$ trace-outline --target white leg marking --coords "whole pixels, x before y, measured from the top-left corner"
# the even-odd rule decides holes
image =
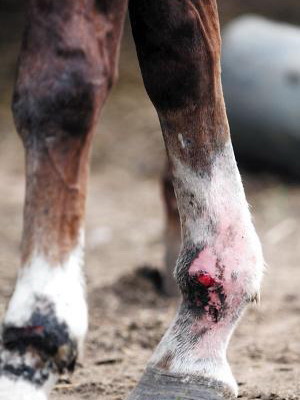
[[[229,277],[235,272],[244,276],[245,291],[254,295],[259,290],[264,270],[264,262],[261,245],[252,222],[240,175],[236,163],[231,143],[228,143],[222,153],[217,156],[213,166],[211,176],[197,174],[189,168],[183,165],[177,160],[173,160],[175,167],[175,175],[180,183],[177,192],[179,206],[181,213],[185,215],[185,223],[183,227],[184,241],[187,236],[195,245],[205,243],[207,247],[213,247],[217,254],[222,251],[222,260],[226,268],[225,272]],[[186,201],[182,198],[182,193],[191,192],[206,211],[206,216],[199,217],[196,210],[194,215],[186,212]],[[218,226],[218,232],[213,232],[211,228],[211,220]],[[231,233],[235,236],[232,240],[228,237]]]
[[[42,390],[41,388],[37,388],[28,382],[21,380],[15,381],[3,376],[0,379],[0,400],[47,400],[47,390]],[[55,383],[53,381],[53,386]]]
[[[71,252],[68,258],[63,264],[54,266],[49,264],[42,255],[37,255],[33,256],[31,261],[21,269],[19,273],[15,290],[8,307],[4,321],[5,325],[12,325],[18,327],[26,326],[35,309],[35,300],[40,296],[50,301],[55,306],[55,315],[60,322],[65,322],[72,337],[81,343],[87,331],[88,323],[88,315],[87,304],[85,294],[85,284],[82,270],[83,258],[83,239],[81,239],[78,247]]]
[[[192,244],[197,248],[204,248],[192,263],[188,271],[191,276],[202,271],[208,272],[212,277],[217,277],[216,263],[223,266],[222,275],[223,289],[226,295],[226,302],[228,310],[226,317],[214,322],[207,313],[196,319],[193,313],[187,308],[180,311],[159,345],[150,361],[150,365],[159,366],[164,358],[168,357],[168,371],[172,373],[198,375],[218,380],[228,385],[237,395],[237,386],[226,358],[226,350],[237,319],[241,312],[245,302],[245,295],[249,298],[255,297],[259,291],[264,269],[264,262],[260,243],[252,223],[239,172],[237,168],[231,144],[228,143],[221,154],[217,156],[212,167],[211,175],[196,173],[176,159],[172,160],[174,166],[176,193],[181,216],[183,221],[183,252],[186,244]],[[178,272],[182,267],[180,257],[177,267]],[[201,206],[202,211],[197,210],[197,205]]]
[[[50,265],[42,255],[34,255],[29,263],[22,268],[19,273],[14,293],[10,301],[4,321],[4,327],[23,328],[30,328],[34,323],[33,316],[37,314],[37,321],[39,321],[39,313],[41,314],[50,333],[53,325],[54,335],[63,335],[64,340],[72,340],[72,345],[78,347],[78,351],[81,350],[88,326],[88,312],[85,294],[85,284],[82,270],[83,258],[83,236],[82,234],[78,247],[71,252],[65,262],[59,265]],[[42,361],[31,351],[25,352],[6,348],[1,350],[0,359],[0,400],[7,400],[12,398],[18,400],[44,400],[51,389],[54,385],[57,378],[57,372],[53,364],[53,360],[49,355],[49,360],[45,360],[45,354]],[[65,357],[64,353],[59,352],[56,357]],[[67,351],[62,348],[57,350]],[[61,328],[63,332],[58,332]]]

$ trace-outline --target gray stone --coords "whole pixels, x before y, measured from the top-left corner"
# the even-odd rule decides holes
[[[234,146],[238,159],[245,161],[253,165],[258,164],[280,170],[300,179],[300,29],[290,25],[272,22],[260,17],[246,16],[233,21],[223,32],[223,44],[222,75],[226,104],[231,127]]]

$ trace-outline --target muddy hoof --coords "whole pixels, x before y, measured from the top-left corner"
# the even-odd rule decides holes
[[[130,394],[127,400],[215,400],[234,399],[235,397],[230,390],[218,381],[208,380],[200,377],[192,376],[185,376],[173,375],[169,373],[165,373],[148,367],[137,386]]]
[[[3,350],[18,354],[20,359],[26,354],[31,354],[34,358],[39,359],[40,367],[43,363],[45,365],[50,363],[53,366],[50,368],[61,374],[67,371],[73,372],[76,363],[77,355],[77,343],[71,340],[65,326],[60,324],[55,325],[50,330],[46,323],[45,326],[41,325],[22,327],[3,326],[2,340]],[[18,373],[22,370],[18,367]]]

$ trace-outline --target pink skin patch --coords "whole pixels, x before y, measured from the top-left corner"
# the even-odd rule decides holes
[[[208,300],[201,298],[203,292],[199,292],[195,291],[194,296],[194,303],[197,307],[204,308],[207,313],[203,315],[201,324],[196,324],[197,328],[202,329],[204,323],[208,329],[218,329],[215,323],[218,322],[218,326],[227,313],[230,319],[231,311],[229,310],[237,309],[243,300],[243,285],[240,283],[245,279],[245,275],[239,266],[239,262],[238,258],[239,254],[235,245],[224,247],[219,245],[213,248],[209,247],[200,252],[189,268],[189,274],[193,281],[198,283],[202,288],[206,288],[209,298]],[[219,258],[216,254],[220,254]]]
[[[189,272],[190,276],[197,275],[202,273],[205,271],[209,271],[214,272],[217,261],[217,257],[213,254],[211,248],[207,248],[203,250],[193,262],[189,269]]]
[[[229,212],[224,214],[220,221],[217,234],[214,241],[202,250],[194,260],[189,268],[189,275],[193,282],[199,284],[199,289],[194,287],[192,296],[192,300],[195,306],[201,308],[206,311],[202,316],[202,318],[195,323],[194,329],[202,331],[205,326],[212,334],[219,330],[222,325],[229,323],[224,320],[230,320],[245,300],[244,288],[250,273],[248,266],[254,263],[252,249],[248,248],[247,237],[247,228],[240,219],[237,218]]]
[[[189,268],[189,274],[191,277],[195,277],[207,274],[218,283],[222,284],[223,288],[227,287],[231,291],[236,284],[232,279],[232,276],[239,276],[239,280],[245,272],[241,264],[241,260],[247,260],[247,251],[245,239],[245,231],[240,221],[227,217],[223,217],[219,227],[219,232],[212,246],[207,247],[200,252]],[[206,286],[207,282],[209,287],[209,281],[205,278],[201,278],[199,282]],[[233,220],[234,224],[229,222]]]

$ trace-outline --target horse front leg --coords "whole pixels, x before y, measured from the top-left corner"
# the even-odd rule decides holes
[[[126,0],[52,0],[46,1],[30,0],[27,25],[24,35],[13,103],[13,110],[17,128],[24,144],[26,155],[26,193],[21,265],[15,289],[4,318],[0,359],[0,399],[44,399],[60,373],[73,370],[88,327],[88,315],[83,271],[84,215],[88,170],[88,162],[95,121],[114,79],[118,49],[126,5]]]
[[[226,358],[228,343],[237,322],[248,303],[257,300],[263,271],[263,258],[260,243],[252,223],[242,184],[232,148],[222,92],[220,72],[220,36],[216,0],[130,0],[130,16],[139,59],[146,89],[158,113],[171,167],[182,227],[182,244],[175,270],[175,277],[182,295],[182,303],[173,322],[156,349],[140,382],[128,399],[133,400],[219,399],[229,395],[237,395],[237,386]]]

